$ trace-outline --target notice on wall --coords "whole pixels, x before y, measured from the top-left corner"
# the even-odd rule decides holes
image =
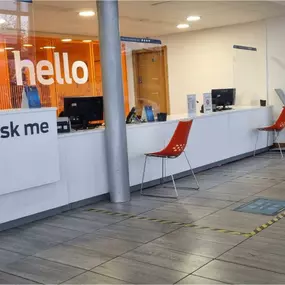
[[[189,94],[191,95],[187,95],[187,99],[188,111],[188,116],[191,116],[196,115],[196,94]]]
[[[204,113],[211,113],[212,111],[212,98],[211,93],[205,93],[204,92],[203,97]]]
[[[58,181],[60,177],[59,170],[58,139],[57,135],[56,108],[42,108],[44,109],[30,110],[26,109],[11,111],[0,111],[0,170],[1,176],[0,191],[0,195],[52,183]]]

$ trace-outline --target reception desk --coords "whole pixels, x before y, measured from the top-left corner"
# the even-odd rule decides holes
[[[89,203],[103,197],[109,192],[106,160],[105,137],[104,128],[85,131],[80,131],[58,135],[59,180],[51,183],[11,192],[0,195],[0,229],[6,228],[29,221],[64,211],[71,208]],[[256,138],[256,128],[267,125],[272,123],[272,107],[237,107],[233,110],[207,114],[200,114],[193,117],[194,121],[190,134],[186,151],[193,168],[197,170],[204,169],[246,156],[253,154]],[[168,121],[128,125],[127,130],[130,180],[132,190],[138,189],[141,181],[145,153],[159,150],[165,146],[173,134],[179,120],[189,119],[187,115],[168,116]],[[150,182],[157,181],[161,175],[161,161],[157,159],[149,159],[145,181]],[[167,174],[174,174],[178,175],[188,170],[187,164],[183,157],[169,161]],[[263,133],[259,137],[257,149],[264,149],[268,146],[267,134]],[[271,138],[268,145],[273,144]]]

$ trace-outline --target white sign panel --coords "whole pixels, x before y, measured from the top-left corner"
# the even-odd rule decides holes
[[[212,112],[212,98],[211,93],[204,93],[203,95],[203,99],[204,113],[208,113]]]
[[[56,108],[43,108],[41,109],[29,109],[1,111],[0,114],[0,195],[51,183],[58,181],[60,177],[59,168],[58,143],[56,117]]]
[[[196,115],[196,95],[194,94],[190,94],[192,95],[187,95],[188,112],[188,116],[191,116]]]

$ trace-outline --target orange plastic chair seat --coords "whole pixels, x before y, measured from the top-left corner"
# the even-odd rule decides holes
[[[148,156],[164,158],[175,158],[181,155],[185,149],[187,142],[189,134],[193,122],[192,120],[190,121],[181,121],[179,122],[175,131],[169,143],[163,150],[156,152],[151,153],[147,153],[144,155]]]

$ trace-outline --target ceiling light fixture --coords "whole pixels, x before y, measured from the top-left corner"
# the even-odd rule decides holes
[[[91,40],[84,40],[81,42],[85,43],[89,43],[93,41]]]
[[[53,46],[44,46],[43,49],[55,49],[57,47]]]
[[[189,16],[188,18],[187,16],[187,21],[194,22],[194,21],[198,21],[202,18],[199,16]]]
[[[6,23],[6,20],[2,19],[0,19],[0,24],[2,24]]]
[[[95,15],[95,12],[91,10],[85,10],[87,11],[83,11],[79,12],[79,15],[83,17],[91,17]]]
[[[31,44],[23,44],[24,47],[33,47],[33,45]]]
[[[65,42],[71,42],[72,40],[73,39],[65,38],[67,39],[63,39],[60,41]]]
[[[6,47],[3,49],[8,50],[14,50],[14,48],[12,47]]]
[[[189,28],[189,24],[178,24],[177,27],[179,29],[184,29]]]

